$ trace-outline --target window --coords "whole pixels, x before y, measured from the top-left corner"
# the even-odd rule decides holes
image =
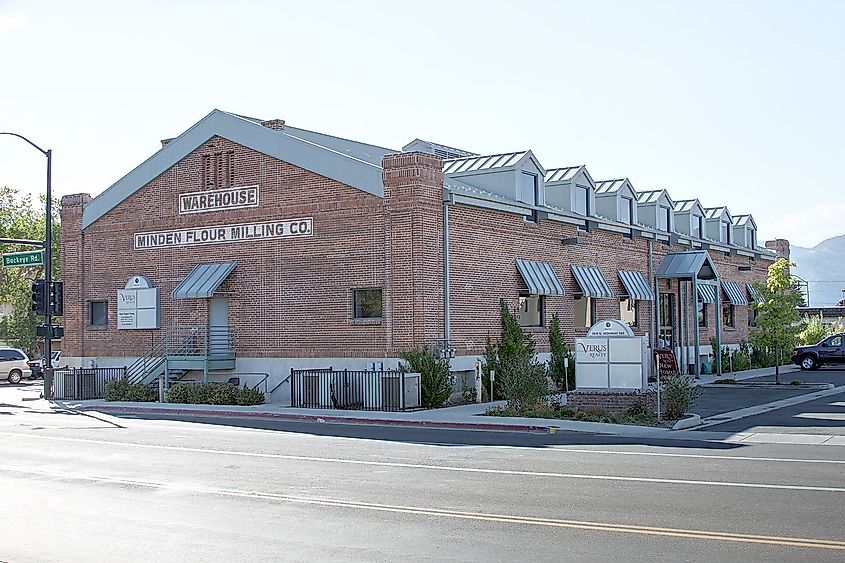
[[[672,228],[671,219],[671,208],[663,206],[658,206],[658,229],[668,232],[671,232]]]
[[[697,310],[698,326],[704,328],[702,327],[707,327],[707,304],[703,302],[697,300]]]
[[[91,301],[89,304],[89,326],[108,326],[108,301]]]
[[[620,319],[627,323],[631,326],[634,327],[638,326],[637,301],[629,298],[624,298],[620,300]]]
[[[576,327],[584,328],[584,327],[588,328],[592,326],[595,316],[595,302],[592,298],[586,297],[576,297],[573,304],[574,310],[574,319]]]
[[[735,327],[735,307],[732,303],[726,302],[722,304],[722,308],[723,324],[726,327]]]
[[[519,296],[519,311],[518,313],[520,326],[527,327],[536,327],[543,326],[543,318],[542,311],[543,301],[542,296]]]
[[[575,186],[574,212],[580,215],[589,216],[589,191],[587,187]]]
[[[624,197],[621,199],[620,212],[620,216],[619,220],[624,223],[629,224],[633,224],[633,199]]]
[[[690,233],[692,237],[697,238],[702,238],[703,225],[702,224],[702,217],[695,215],[691,215],[690,219],[691,221],[691,229]]]
[[[26,358],[19,351],[12,349],[2,349],[0,352],[0,361],[14,361],[23,360]]]
[[[756,239],[756,232],[753,228],[748,231],[749,235],[749,246],[751,249],[755,249],[757,244]]]
[[[538,204],[538,183],[536,175],[525,172],[522,172],[521,200],[526,204],[534,206]],[[533,222],[537,222],[538,217],[537,210],[532,210],[531,216],[526,219]]]
[[[721,222],[720,242],[727,243],[731,243],[730,236],[730,227],[729,222],[725,221]]]
[[[825,345],[831,347],[837,347],[837,348],[842,346],[842,337],[840,336],[837,336],[830,338],[824,342]]]
[[[382,288],[369,288],[367,289],[359,289],[353,290],[353,319],[382,319]]]
[[[659,347],[670,347],[674,346],[674,328],[675,306],[675,294],[661,293],[659,304],[660,312],[659,317],[658,338],[661,342],[658,343]]]

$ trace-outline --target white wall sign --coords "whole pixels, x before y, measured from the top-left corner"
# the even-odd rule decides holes
[[[628,324],[619,320],[610,319],[608,320],[603,320],[596,323],[590,328],[587,335],[588,337],[609,336],[622,336],[633,337],[635,336],[632,330]]]
[[[138,250],[165,247],[198,245],[246,241],[287,237],[311,236],[313,232],[313,218],[302,218],[233,225],[223,225],[185,229],[153,232],[139,233],[134,233],[134,249]]]
[[[259,185],[238,187],[181,194],[179,198],[179,214],[197,213],[254,207],[259,205]]]
[[[131,276],[124,289],[118,290],[117,311],[117,323],[118,329],[159,329],[159,289],[151,287],[149,280],[143,276]]]

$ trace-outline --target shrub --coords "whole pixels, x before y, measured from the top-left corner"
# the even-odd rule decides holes
[[[798,380],[792,380],[790,383],[790,385],[801,385],[801,382]]]
[[[527,357],[523,356],[514,358],[500,364],[501,376],[497,376],[497,380],[501,377],[501,386],[504,397],[508,402],[509,408],[522,409],[537,403],[548,394],[548,384],[544,366]]]
[[[422,347],[402,353],[401,357],[407,364],[400,364],[400,370],[421,374],[421,400],[423,408],[440,408],[451,394],[453,386],[450,382],[450,365],[447,359],[436,358],[428,347]]]
[[[662,381],[662,397],[663,409],[665,417],[669,419],[678,419],[682,417],[684,413],[689,411],[694,404],[700,393],[697,387],[695,387],[687,377],[678,375],[672,375],[665,377]]]
[[[804,324],[802,329],[797,336],[798,340],[801,345],[815,345],[828,336],[828,330],[822,322],[822,315],[810,316]]]
[[[713,381],[713,384],[737,384],[736,380],[732,378],[724,378],[722,379],[718,379]]]
[[[105,400],[110,401],[152,402],[156,400],[156,392],[148,386],[143,384],[131,384],[126,377],[120,378],[122,379],[110,381],[105,384]]]
[[[564,340],[560,328],[560,323],[557,314],[554,314],[550,323],[549,336],[551,358],[548,365],[549,375],[559,392],[567,389],[571,390],[575,389],[575,366],[573,354]],[[568,360],[568,368],[565,368],[565,360]]]
[[[180,404],[203,404],[226,405],[252,406],[264,403],[265,397],[263,392],[246,388],[240,388],[227,383],[204,383],[192,385],[184,383],[176,383],[165,392],[166,402]]]

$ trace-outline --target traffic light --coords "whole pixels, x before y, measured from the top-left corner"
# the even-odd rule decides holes
[[[39,315],[45,315],[47,307],[47,283],[43,280],[35,280],[32,284],[31,311]]]
[[[51,283],[49,299],[49,307],[51,314],[59,316],[63,315],[63,282],[59,281]]]

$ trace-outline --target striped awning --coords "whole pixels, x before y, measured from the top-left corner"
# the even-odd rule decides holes
[[[196,265],[184,280],[172,291],[172,299],[195,299],[210,298],[221,284],[232,271],[236,267],[236,263],[204,264]]]
[[[605,298],[613,298],[614,296],[608,284],[600,270],[594,267],[571,265],[571,269],[584,297]]]
[[[712,285],[699,283],[697,286],[698,297],[700,302],[707,303],[715,303],[717,297],[716,293],[717,289],[716,286]]]
[[[748,293],[753,301],[757,303],[761,303],[765,301],[765,299],[761,293],[757,290],[751,284],[747,284],[747,289]]]
[[[561,283],[549,262],[530,261],[517,259],[516,264],[519,271],[528,288],[529,294],[534,295],[543,295],[560,296],[564,295],[564,289]]]
[[[730,281],[722,281],[722,286],[728,298],[729,302],[735,305],[748,305],[748,302],[740,288],[738,283]]]
[[[642,273],[635,271],[620,271],[618,273],[620,279],[630,299],[637,300],[645,300],[650,301],[654,300],[654,293]]]

